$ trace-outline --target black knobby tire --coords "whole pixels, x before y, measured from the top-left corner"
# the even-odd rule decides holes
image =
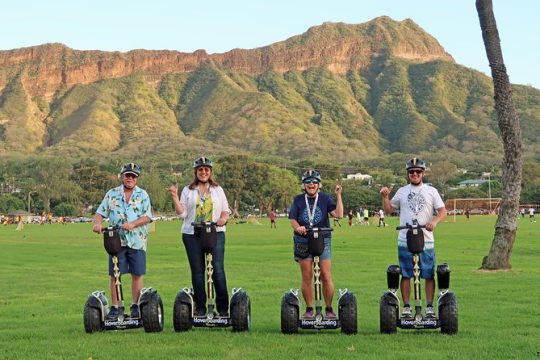
[[[231,312],[232,330],[236,332],[248,331],[250,329],[251,313],[251,308],[249,296],[245,295],[237,302],[231,307]]]
[[[176,297],[173,310],[173,325],[176,332],[187,331],[191,329],[192,327],[191,314],[191,310],[190,305],[184,302],[180,301],[179,297]]]
[[[291,305],[283,298],[281,305],[281,329],[282,333],[287,334],[294,334],[298,332],[298,325],[299,311],[298,307]]]
[[[84,308],[83,316],[84,326],[86,333],[91,333],[103,330],[101,319],[101,314],[99,309],[92,307],[91,308],[87,302]]]
[[[398,309],[396,305],[390,304],[383,300],[381,300],[380,305],[380,332],[388,334],[396,333],[397,329],[398,313]]]
[[[163,306],[161,298],[157,293],[152,293],[147,303],[141,305],[141,315],[143,326],[146,332],[162,332],[164,324],[163,319]]]
[[[450,334],[450,335],[458,333],[458,314],[457,303],[454,297],[448,302],[439,306],[439,317],[441,325],[441,332],[446,334]]]
[[[357,334],[357,330],[358,326],[357,321],[357,302],[355,296],[351,295],[352,299],[346,303],[344,305],[340,306],[338,315],[341,325],[341,332],[348,335],[352,335]]]

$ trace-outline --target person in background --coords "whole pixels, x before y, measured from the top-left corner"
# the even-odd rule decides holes
[[[272,210],[271,211],[268,216],[269,216],[270,220],[270,227],[272,228],[276,228],[276,212]]]
[[[352,227],[353,222],[354,214],[352,209],[351,208],[348,212],[347,217],[348,215],[348,223],[349,227]]]
[[[366,207],[363,211],[364,224],[368,226],[370,225],[369,216],[369,211]]]
[[[530,222],[536,222],[535,217],[535,210],[532,206],[530,209],[529,207],[529,218]]]
[[[355,211],[356,213],[356,218],[355,225],[362,225],[362,215],[359,211]]]
[[[379,209],[378,214],[379,219],[378,222],[378,227],[382,227],[380,226],[386,227],[385,218],[385,213],[383,209]]]

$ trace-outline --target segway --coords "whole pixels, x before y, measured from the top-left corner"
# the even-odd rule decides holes
[[[322,284],[320,277],[320,273],[319,256],[324,252],[324,234],[328,231],[332,231],[332,228],[308,228],[308,251],[313,257],[313,269],[315,301],[315,313],[313,317],[300,317],[300,306],[301,302],[298,289],[291,289],[284,294],[281,301],[281,331],[285,334],[293,334],[298,332],[298,328],[305,329],[313,329],[320,330],[341,328],[341,332],[349,335],[357,333],[357,301],[355,295],[347,289],[339,289],[338,306],[338,318],[328,318],[323,315],[323,310],[321,298]]]
[[[178,292],[175,299],[173,311],[173,323],[175,331],[180,332],[189,330],[193,327],[202,327],[213,328],[232,327],[233,331],[238,332],[249,331],[251,324],[251,305],[249,295],[241,288],[233,288],[231,297],[229,303],[229,313],[224,316],[216,313],[216,308],[212,275],[213,273],[212,256],[212,252],[216,245],[217,241],[216,222],[210,222],[208,223],[203,222],[199,223],[192,223],[195,229],[195,234],[200,242],[202,250],[204,251],[206,260],[206,280],[207,310],[206,314],[200,316],[195,314],[194,290],[190,288],[184,288]]]
[[[84,327],[86,332],[90,333],[107,330],[122,330],[143,327],[146,332],[159,332],[163,330],[163,306],[161,298],[155,289],[149,288],[143,288],[140,292],[138,303],[140,314],[140,318],[133,318],[128,314],[120,314],[116,320],[108,320],[107,316],[110,310],[108,301],[104,291],[94,291],[89,295],[84,307]],[[115,290],[119,303],[119,308],[124,309],[124,304],[120,270],[118,266],[118,259],[116,255],[120,251],[121,243],[119,231],[120,227],[110,227],[101,229],[104,235],[104,246],[106,250],[112,257],[114,277],[116,286]]]
[[[423,250],[424,246],[424,239],[423,234],[420,234],[426,226],[420,225],[414,220],[412,225],[408,224],[395,228],[398,230],[407,229],[407,246],[409,250],[413,255],[413,277],[415,314],[410,317],[399,316],[400,310],[400,302],[398,296],[398,290],[400,282],[400,269],[398,265],[390,265],[387,270],[387,279],[388,289],[383,295],[380,300],[380,332],[389,334],[397,332],[397,327],[404,329],[435,329],[440,327],[442,333],[449,334],[456,334],[458,330],[458,313],[456,297],[453,292],[449,290],[450,276],[450,267],[445,263],[438,265],[436,270],[438,287],[440,292],[437,301],[438,316],[429,317],[422,315],[421,290],[420,278],[419,255]]]

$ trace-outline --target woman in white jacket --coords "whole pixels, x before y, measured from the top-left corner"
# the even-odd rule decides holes
[[[212,252],[213,278],[216,294],[216,302],[218,313],[222,316],[227,316],[229,304],[226,277],[224,268],[225,225],[228,220],[229,214],[229,206],[223,189],[214,180],[212,174],[212,161],[204,156],[194,160],[194,180],[188,185],[183,188],[180,198],[178,196],[178,184],[172,186],[167,189],[174,203],[176,213],[184,220],[182,227],[182,238],[187,254],[190,265],[195,305],[195,315],[200,316],[206,314],[205,264],[205,256],[198,239],[194,234],[193,222],[215,222],[217,226],[217,243]]]

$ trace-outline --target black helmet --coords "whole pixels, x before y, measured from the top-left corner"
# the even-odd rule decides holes
[[[196,169],[202,166],[204,166],[212,168],[213,165],[211,160],[205,157],[200,157],[194,161],[193,168]]]
[[[315,179],[319,181],[320,182],[322,181],[321,176],[319,172],[315,170],[309,170],[305,172],[304,173],[302,176],[302,183],[303,183],[308,179]]]
[[[138,177],[140,176],[141,172],[141,167],[134,163],[127,163],[122,166],[121,173],[122,175],[128,173],[132,174]]]
[[[412,168],[419,168],[425,171],[426,167],[426,165],[424,161],[422,159],[418,158],[415,157],[407,161],[406,166],[406,170],[408,170]]]

